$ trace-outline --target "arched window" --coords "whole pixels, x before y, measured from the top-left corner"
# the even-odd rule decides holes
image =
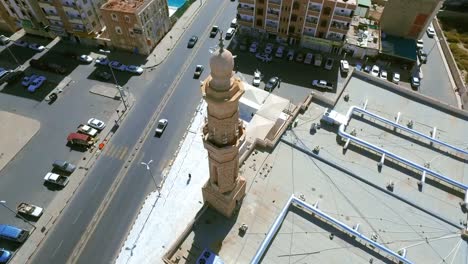
[[[297,21],[297,15],[296,14],[292,14],[291,17],[291,21],[293,22]]]

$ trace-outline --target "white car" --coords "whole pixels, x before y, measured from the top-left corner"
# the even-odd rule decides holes
[[[340,67],[342,72],[348,72],[349,70],[349,64],[347,60],[341,60],[340,63]]]
[[[108,64],[112,67],[111,68],[121,71],[125,71],[126,69],[126,65],[123,64],[117,61],[112,61]]]
[[[269,54],[271,54],[273,50],[273,44],[269,43],[268,42],[264,50],[264,53]]]
[[[275,52],[275,57],[280,58],[282,58],[284,53],[284,48],[285,47],[282,46],[278,47],[276,53]]]
[[[418,39],[420,40],[417,40],[416,45],[417,49],[423,49],[424,48],[424,44],[422,39]]]
[[[236,29],[231,27],[232,28],[229,28],[226,32],[226,39],[229,39],[233,37],[236,31]]]
[[[306,64],[310,64],[312,63],[313,55],[312,53],[307,53],[305,57],[304,62]]]
[[[97,64],[107,66],[109,63],[110,62],[107,57],[103,56],[101,56],[99,57],[95,60],[96,65]]]
[[[98,130],[101,130],[105,128],[106,124],[102,121],[95,118],[90,118],[92,119],[89,119],[87,123],[89,126]]]
[[[378,77],[380,72],[380,70],[379,66],[375,65],[373,65],[371,70],[370,74],[376,77]]]
[[[268,54],[257,53],[256,56],[256,58],[262,61],[263,62],[271,62],[272,60],[272,56]]]
[[[386,70],[382,69],[380,73],[380,78],[384,80],[387,80],[388,75]]]
[[[249,52],[254,53],[256,53],[258,48],[258,43],[256,42],[254,42],[250,45]]]
[[[398,84],[400,80],[400,74],[395,72],[394,74],[393,72],[393,75],[392,82],[396,84]]]
[[[261,73],[258,69],[254,72],[254,76],[252,85],[256,87],[259,87],[260,86],[261,78]]]
[[[144,70],[143,69],[142,67],[134,65],[130,65],[126,66],[126,71],[133,73],[140,74],[142,74]]]
[[[426,31],[426,32],[429,38],[430,36],[431,38],[435,36],[435,32],[433,28],[430,26],[429,26]]]
[[[157,126],[155,130],[155,134],[158,136],[162,134],[164,131],[168,123],[168,120],[166,119],[160,119],[158,122]]]
[[[28,47],[31,49],[33,49],[33,50],[41,52],[41,51],[45,50],[45,47],[41,45],[34,43],[30,43]]]
[[[82,62],[89,63],[90,63],[94,60],[93,59],[91,56],[87,55],[82,55],[78,57],[78,60]]]

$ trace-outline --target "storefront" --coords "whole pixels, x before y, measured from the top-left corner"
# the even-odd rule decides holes
[[[338,53],[338,52],[342,46],[342,42],[333,41],[325,39],[313,37],[311,36],[303,35],[301,39],[301,46],[305,48],[307,48],[325,53]]]

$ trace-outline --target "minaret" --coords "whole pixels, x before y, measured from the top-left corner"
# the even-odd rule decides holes
[[[203,130],[203,137],[204,145],[208,152],[210,177],[209,180],[202,189],[204,201],[228,218],[232,215],[237,204],[240,203],[245,194],[246,183],[243,177],[238,176],[239,170],[239,149],[245,138],[243,123],[239,118],[239,101],[244,92],[243,83],[237,78],[233,77],[234,58],[230,52],[224,48],[221,32],[220,37],[219,49],[212,56],[210,60],[211,73],[203,83],[201,88],[203,97],[207,103],[207,116]]]

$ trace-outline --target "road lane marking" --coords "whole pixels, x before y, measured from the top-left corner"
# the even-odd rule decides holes
[[[120,147],[117,147],[115,152],[113,153],[112,157],[117,159],[122,151],[122,147],[118,146]]]
[[[125,147],[122,152],[119,158],[119,160],[123,160],[123,159],[125,156],[128,150],[128,147]]]
[[[63,240],[61,240],[57,248],[56,248],[51,256],[51,258],[55,258],[53,257],[55,256],[62,245],[63,244]]]
[[[107,146],[109,147],[108,148],[106,153],[105,154],[105,155],[110,156],[111,156],[112,151],[113,151],[115,146],[111,144]]]
[[[81,215],[83,211],[81,209],[80,211],[73,222],[71,223],[74,224],[75,224]]]

